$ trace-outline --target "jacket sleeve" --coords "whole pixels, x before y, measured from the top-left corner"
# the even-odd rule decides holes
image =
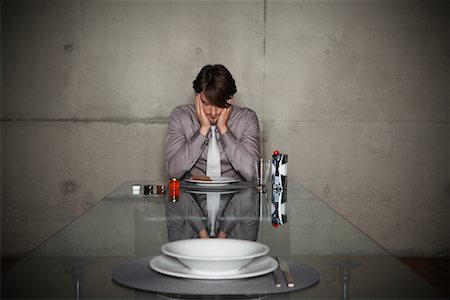
[[[259,122],[256,113],[250,110],[246,114],[245,118],[240,118],[242,123],[238,126],[243,126],[243,134],[239,140],[229,129],[225,134],[221,136],[221,141],[226,155],[234,169],[247,181],[254,181],[256,174],[255,160],[259,159],[261,155],[260,150],[260,137]]]
[[[198,130],[191,136],[187,136],[185,128],[191,117],[185,112],[178,107],[174,109],[169,118],[168,133],[166,140],[165,162],[165,166],[168,177],[182,178],[186,173],[190,171],[207,145],[208,138],[200,134]]]
[[[220,230],[224,232],[228,237],[232,238],[257,241],[257,239],[259,224],[259,199],[255,194],[255,189],[247,188],[248,189],[243,189],[236,193],[226,208],[224,213],[219,220],[221,221],[219,225]]]
[[[180,195],[180,201],[173,202],[169,201],[165,201],[168,237],[169,241],[197,238],[200,231],[204,228],[206,228],[204,221],[204,217],[203,213],[194,199],[193,199],[191,194],[182,192]]]

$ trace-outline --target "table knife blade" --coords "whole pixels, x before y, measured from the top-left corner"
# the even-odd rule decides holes
[[[278,265],[278,266],[272,273],[273,278],[275,287],[279,288],[280,286],[281,288],[281,284],[279,276],[279,262]],[[275,258],[277,261],[278,262],[278,260],[275,256]]]
[[[272,273],[275,287],[279,288],[280,286],[281,288],[281,284],[278,274],[278,270],[274,270]]]
[[[284,260],[285,261],[281,261],[277,259],[280,268],[283,273],[288,287],[295,287],[295,285],[292,274],[291,275],[290,269],[287,262]]]

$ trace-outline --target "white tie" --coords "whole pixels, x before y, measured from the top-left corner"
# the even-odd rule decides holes
[[[212,177],[221,177],[220,153],[219,151],[218,144],[216,137],[216,125],[212,125],[211,128],[211,137],[209,142],[207,158],[207,166],[206,175]]]
[[[206,175],[210,177],[221,177],[220,152],[218,147],[218,143],[216,137],[216,125],[211,125],[211,136],[208,147],[207,162],[207,166]],[[210,236],[213,237],[215,236],[215,226],[217,215],[219,209],[220,203],[220,193],[207,193],[207,200],[208,218],[210,225]]]
[[[212,192],[213,193],[208,193],[206,194],[207,206],[208,216],[208,220],[210,227],[210,237],[216,237],[216,232],[215,234],[216,228],[217,216],[220,206],[220,193]]]

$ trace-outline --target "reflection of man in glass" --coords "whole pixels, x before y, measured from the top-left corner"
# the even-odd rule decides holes
[[[175,202],[166,201],[166,215],[169,241],[184,239],[199,238],[207,238],[211,235],[210,228],[216,228],[214,235],[220,238],[230,238],[252,240],[256,240],[259,226],[259,202],[255,195],[255,188],[245,188],[236,193],[220,195],[220,204],[216,212],[217,218],[211,221],[211,213],[207,207],[206,193],[189,193],[183,190],[181,191],[179,201]],[[210,222],[215,222],[214,227]]]
[[[193,82],[193,86],[195,93],[195,104],[177,106],[172,112],[169,119],[168,135],[166,141],[166,149],[165,166],[169,178],[183,178],[191,176],[206,176],[208,144],[213,128],[218,142],[218,146],[220,153],[220,161],[221,175],[243,179],[251,182],[255,177],[254,159],[260,158],[260,136],[258,119],[254,111],[250,109],[234,105],[233,95],[237,92],[234,79],[229,71],[222,65],[208,65],[203,67],[197,77]]]

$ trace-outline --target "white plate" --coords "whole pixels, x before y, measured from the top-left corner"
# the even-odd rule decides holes
[[[221,274],[230,273],[234,273],[253,259],[259,257],[266,255],[269,251],[269,247],[261,243],[247,240],[235,239],[185,239],[164,244],[161,248],[162,253],[168,256],[177,258],[183,264],[197,274],[202,273],[210,275],[213,273]]]
[[[164,255],[160,255],[150,259],[149,265],[152,269],[160,273],[176,277],[195,279],[208,279],[215,280],[249,278],[267,274],[278,268],[278,262],[269,256],[263,256],[252,260],[246,265],[232,274],[203,274],[205,273],[197,274],[181,263],[178,259]]]
[[[186,182],[195,183],[196,185],[203,186],[215,187],[229,185],[227,184],[238,182],[240,181],[240,179],[231,177],[211,177],[211,181],[200,180],[192,179],[185,179]]]

